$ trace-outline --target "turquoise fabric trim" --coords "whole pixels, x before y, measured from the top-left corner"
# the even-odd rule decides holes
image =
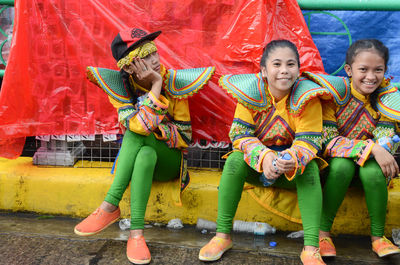
[[[389,85],[389,86],[381,88],[379,88],[378,96],[377,107],[379,111],[380,112],[387,117],[393,119],[397,121],[400,121],[400,92],[397,88],[390,84]]]
[[[327,88],[334,98],[337,105],[341,106],[347,103],[351,96],[351,88],[349,79],[345,77],[340,77],[322,74],[316,74],[309,72],[304,72],[302,75],[307,78],[321,86]]]
[[[207,81],[211,78],[212,74],[214,73],[215,67],[206,67],[204,68],[183,69],[179,70],[169,69],[167,72],[167,76],[169,77],[166,88],[172,97],[181,97],[185,95],[190,95],[196,92],[205,85]]]
[[[88,74],[93,76],[88,78],[92,80],[94,79],[99,87],[100,87],[110,96],[117,101],[123,103],[131,103],[133,102],[130,97],[125,88],[121,79],[119,72],[114,70],[89,66],[87,68]]]
[[[302,108],[309,100],[319,96],[325,95],[329,97],[330,93],[328,89],[317,84],[301,76],[294,84],[291,92],[290,101],[290,108],[296,112],[302,109]]]
[[[266,85],[261,76],[261,72],[257,74],[250,74],[228,75],[222,76],[220,80],[220,84],[235,98],[245,105],[247,106],[250,105],[260,109],[266,108],[269,104],[267,97]]]

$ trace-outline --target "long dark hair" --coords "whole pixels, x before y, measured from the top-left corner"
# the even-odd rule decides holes
[[[300,69],[300,63],[299,54],[297,48],[295,44],[288,40],[282,39],[278,40],[274,40],[268,43],[264,48],[262,56],[260,62],[260,67],[265,67],[266,61],[270,53],[276,49],[277,48],[288,48],[292,50],[295,54],[297,62],[298,62],[298,66]]]
[[[139,96],[136,92],[135,88],[134,88],[129,79],[130,78],[130,74],[125,71],[122,68],[120,71],[120,75],[124,85],[124,87],[131,98],[132,100],[132,104],[136,104],[138,96]]]
[[[362,51],[374,49],[380,57],[384,59],[385,67],[385,72],[386,72],[389,59],[389,49],[380,41],[376,39],[360,39],[362,40],[358,40],[351,45],[348,49],[346,55],[346,59],[345,63],[351,66],[351,65],[354,61],[354,58]],[[378,111],[377,106],[378,90],[377,88],[370,96],[370,101],[371,105],[375,111]]]

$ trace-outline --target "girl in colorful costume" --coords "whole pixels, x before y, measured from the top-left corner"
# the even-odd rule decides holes
[[[321,220],[320,243],[320,252],[322,256],[336,256],[336,250],[330,236],[330,231],[337,212],[354,177],[358,176],[356,181],[360,182],[364,190],[367,207],[370,216],[372,249],[379,257],[400,253],[399,249],[384,237],[384,230],[388,197],[387,180],[393,177],[399,173],[399,168],[393,155],[396,145],[391,144],[391,152],[374,142],[383,137],[389,139],[396,134],[396,121],[399,121],[400,115],[398,104],[400,97],[400,93],[391,85],[389,80],[384,78],[389,58],[389,49],[376,39],[367,39],[357,41],[350,46],[346,55],[345,71],[350,79],[346,78],[305,73],[313,80],[329,89],[336,100],[330,104],[324,104],[323,113],[324,121],[323,132],[324,136],[323,143],[325,147],[324,155],[331,158],[329,162],[329,169],[323,193],[323,208]]]
[[[119,121],[125,130],[116,168],[115,178],[105,198],[100,207],[75,227],[75,233],[82,236],[88,236],[98,233],[119,219],[120,215],[119,203],[127,187],[131,183],[131,219],[130,234],[127,246],[127,256],[130,261],[136,264],[146,264],[150,262],[151,256],[143,235],[145,212],[153,180],[166,181],[180,177],[180,185],[177,189],[178,198],[176,203],[180,205],[180,194],[186,188],[189,181],[184,156],[184,151],[191,141],[191,125],[188,101],[188,97],[203,87],[211,77],[215,69],[214,67],[178,70],[166,70],[160,61],[156,46],[153,40],[162,32],[158,31],[150,34],[135,28],[119,32],[111,44],[112,53],[117,62],[120,72],[102,68],[88,67],[88,78],[107,93],[110,101],[117,110]]]
[[[304,248],[300,256],[303,264],[325,264],[322,260],[318,250],[319,244],[318,237],[320,217],[322,206],[322,193],[319,175],[319,163],[325,164],[323,160],[315,159],[318,151],[321,147],[322,115],[322,109],[319,97],[328,96],[328,91],[313,82],[303,78],[299,78],[300,64],[299,56],[296,46],[288,40],[278,40],[270,42],[265,48],[261,60],[261,73],[257,74],[228,75],[221,77],[220,83],[232,96],[238,100],[232,126],[229,135],[234,147],[225,164],[219,185],[218,202],[217,233],[199,252],[199,260],[208,261],[218,260],[224,252],[232,247],[232,241],[230,235],[232,224],[243,189],[244,183],[247,182],[259,186],[263,186],[261,180],[276,180],[273,186],[292,189],[296,188],[304,230]],[[289,160],[282,159],[285,154],[290,156]]]

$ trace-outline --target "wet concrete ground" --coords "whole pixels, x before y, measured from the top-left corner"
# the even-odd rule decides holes
[[[120,230],[116,223],[99,234],[91,237],[81,237],[73,234],[73,227],[81,220],[62,217],[50,217],[21,213],[16,214],[1,212],[0,217],[0,264],[88,264],[130,264],[126,257],[126,243],[129,232]],[[204,234],[192,227],[188,227],[178,230],[173,230],[163,227],[153,227],[145,229],[145,237],[152,255],[152,264],[281,264],[301,264],[299,257],[302,246],[302,239],[287,239],[288,232],[278,232],[274,235],[269,235],[262,237],[238,233],[233,234],[234,245],[233,249],[227,252],[219,262],[205,263],[198,261],[198,251],[214,235],[210,233]],[[333,238],[337,248],[338,257],[325,260],[327,264],[400,264],[400,255],[388,258],[380,259],[370,250],[370,242],[369,237],[339,236]],[[277,246],[273,248],[268,247],[271,240],[277,242]]]

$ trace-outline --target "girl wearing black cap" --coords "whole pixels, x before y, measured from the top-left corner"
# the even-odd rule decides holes
[[[108,94],[110,101],[117,110],[120,123],[126,129],[117,163],[115,178],[102,204],[90,215],[75,227],[75,233],[82,236],[88,236],[98,233],[119,219],[120,215],[119,203],[127,187],[131,182],[131,221],[130,234],[127,246],[127,256],[130,261],[136,264],[146,264],[150,262],[151,256],[143,235],[145,212],[153,180],[165,181],[180,177],[179,195],[175,203],[181,205],[180,194],[187,186],[189,182],[184,155],[185,149],[191,141],[191,127],[189,107],[187,98],[203,87],[211,77],[216,68],[212,67],[194,69],[168,70],[161,64],[154,40],[161,32],[160,31],[149,34],[140,29],[129,29],[119,33],[113,41],[111,47],[113,54],[121,73],[107,69],[88,67],[88,76],[90,80],[100,87]]]

